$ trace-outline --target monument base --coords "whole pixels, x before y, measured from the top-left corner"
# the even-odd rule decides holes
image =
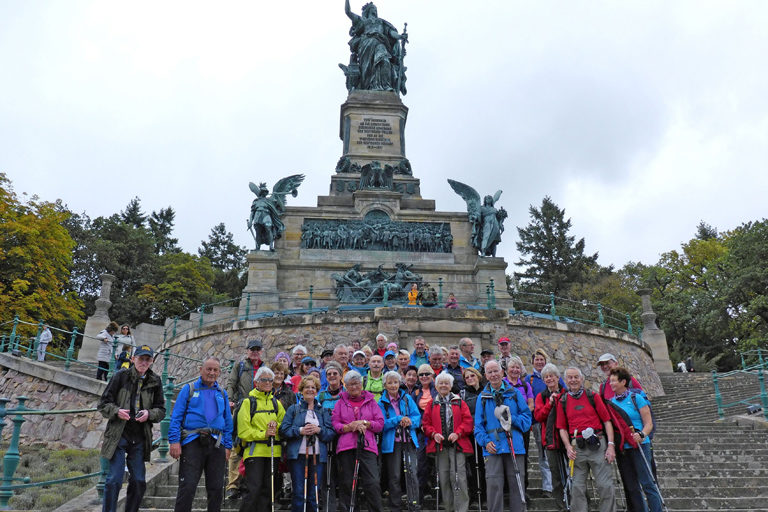
[[[279,258],[276,252],[253,250],[247,255],[248,271],[248,277],[247,284],[243,291],[238,313],[242,318],[248,313],[259,311],[274,311],[282,309],[277,285],[278,267]]]

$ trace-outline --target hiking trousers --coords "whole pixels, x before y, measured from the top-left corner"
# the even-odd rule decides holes
[[[174,512],[190,512],[201,475],[205,472],[205,483],[207,498],[207,512],[220,512],[222,507],[224,481],[226,462],[226,454],[224,446],[215,447],[215,441],[205,441],[198,437],[183,446],[179,466],[179,485],[175,505]]]
[[[506,477],[510,499],[509,508],[510,512],[518,512],[522,510],[523,498],[520,494],[515,471],[515,464],[511,454],[505,453],[485,457],[485,472],[487,484],[487,512],[500,512],[504,511],[503,502],[504,481]],[[521,483],[525,478],[525,455],[516,455],[517,465],[520,471]]]
[[[600,498],[599,507],[600,512],[616,512],[613,476],[613,471],[610,464],[604,459],[607,446],[606,440],[601,437],[599,447],[593,451],[587,445],[583,448],[575,447],[576,457],[574,464],[574,471],[571,510],[573,512],[587,512],[588,505],[586,497],[587,483],[587,476],[591,469]]]

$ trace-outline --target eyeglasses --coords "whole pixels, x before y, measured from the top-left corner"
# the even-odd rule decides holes
[[[430,373],[419,373],[418,376],[421,377],[429,377],[433,375]]]
[[[262,349],[261,347],[258,347],[254,348],[250,348],[247,350],[251,351],[256,352],[263,350]]]
[[[326,376],[329,377],[338,376],[341,375],[337,372],[330,372],[326,371]]]
[[[268,383],[273,381],[273,379],[267,378],[260,378],[259,377],[258,382],[264,383]]]

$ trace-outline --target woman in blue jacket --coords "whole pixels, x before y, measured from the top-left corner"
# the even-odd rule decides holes
[[[417,436],[417,432],[421,423],[421,413],[412,397],[400,388],[401,380],[398,371],[389,371],[383,376],[385,391],[378,402],[384,417],[384,424],[381,441],[382,462],[389,488],[390,508],[391,512],[400,512],[400,500],[401,492],[400,483],[401,465],[404,454],[409,462],[406,470],[412,484],[411,493],[408,497],[409,511],[418,510],[418,483],[416,479],[417,461],[416,450],[419,446]]]
[[[318,511],[316,497],[323,485],[324,467],[327,457],[326,443],[332,440],[335,434],[332,425],[329,411],[322,408],[315,398],[320,388],[319,379],[313,375],[305,376],[299,385],[299,392],[304,399],[299,403],[292,405],[288,410],[280,426],[279,434],[281,438],[287,441],[286,452],[291,474],[293,495],[291,511],[303,512],[305,504],[305,494],[307,498],[307,510]],[[305,488],[305,466],[306,470],[306,491]]]

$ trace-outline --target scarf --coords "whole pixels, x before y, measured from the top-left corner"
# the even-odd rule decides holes
[[[569,390],[568,393],[571,396],[575,399],[576,399],[580,398],[584,391],[583,387],[576,392],[573,392]]]
[[[454,394],[449,392],[445,397],[438,394],[434,401],[440,406],[440,414],[442,433],[445,438],[454,431],[453,422],[453,417],[452,408],[450,404],[451,400],[456,397]]]

